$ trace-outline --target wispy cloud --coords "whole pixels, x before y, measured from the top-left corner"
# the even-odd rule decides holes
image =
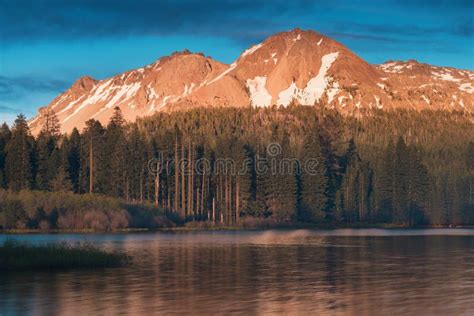
[[[344,9],[348,2],[338,0],[329,2],[320,0],[296,0],[289,2],[285,0],[272,0],[270,4],[267,0],[210,0],[206,1],[190,0],[175,1],[133,0],[67,0],[45,0],[41,1],[21,0],[16,1],[0,0],[0,19],[2,23],[0,37],[7,41],[15,41],[58,38],[65,39],[102,36],[145,35],[204,34],[249,39],[260,39],[282,27],[279,18],[286,15],[285,24],[290,19],[296,23],[319,16],[326,12]],[[416,16],[424,12],[432,15],[447,13],[456,21],[447,28],[441,20],[437,27],[417,25],[415,20],[405,25],[398,25],[392,21],[387,21],[382,25],[360,24],[352,23],[354,27],[364,30],[371,34],[378,33],[408,35],[421,35],[436,32],[445,32],[453,35],[468,37],[472,36],[474,27],[472,11],[472,0],[456,0],[452,1],[434,0],[390,0],[381,5],[378,1],[369,0],[358,4],[362,11],[375,5],[384,7],[388,11],[394,9]]]
[[[187,33],[212,34],[217,35],[225,30],[239,30],[239,35],[246,37],[259,36],[254,30],[260,30],[266,34],[265,29],[272,28],[276,23],[268,16],[276,16],[284,12],[294,12],[300,13],[323,1],[294,0],[290,5],[287,1],[279,0],[273,0],[270,5],[266,0],[222,0],[200,1],[193,0],[173,1],[161,1],[143,0],[139,2],[132,0],[99,0],[91,1],[83,0],[7,1],[1,0],[0,20],[3,21],[0,36],[9,40],[38,39],[45,37],[50,38],[70,38],[94,36],[149,35],[167,35]]]
[[[0,76],[0,98],[4,100],[8,100],[17,99],[24,95],[28,93],[35,92],[55,92],[63,90],[67,88],[70,83],[66,81],[57,79],[46,78],[32,77],[10,77]]]

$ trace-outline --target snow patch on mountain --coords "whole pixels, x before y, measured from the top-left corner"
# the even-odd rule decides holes
[[[331,87],[327,90],[328,102],[328,104],[331,104],[335,97],[339,92],[339,84],[336,82],[334,82]]]
[[[422,95],[423,100],[429,105],[431,104],[429,98],[424,95]]]
[[[242,53],[241,58],[252,54],[257,50],[262,47],[262,45],[264,44],[260,43],[256,45],[255,45],[250,48],[246,50]]]
[[[306,88],[302,91],[301,100],[302,105],[313,105],[317,101],[318,101],[324,92],[327,86],[329,81],[326,76],[327,72],[332,64],[337,58],[339,54],[337,51],[333,53],[327,54],[322,57],[322,62],[321,67],[318,74],[314,78],[310,79],[308,83]]]
[[[462,80],[458,78],[454,78],[449,72],[443,72],[445,73],[440,72],[432,71],[433,78],[436,79],[447,81],[458,82]]]
[[[275,56],[277,55],[277,53],[273,53],[272,52],[271,57],[273,59],[275,66],[278,60]]]
[[[280,92],[277,104],[285,106],[289,105],[292,99],[296,99],[301,105],[314,105],[317,100],[318,102],[329,84],[329,77],[326,77],[327,72],[333,63],[337,58],[339,54],[338,52],[323,55],[321,62],[321,67],[317,75],[309,80],[306,87],[303,89],[299,89],[294,82],[290,85],[290,87]],[[331,90],[328,96],[334,98],[338,91],[338,85],[333,87],[335,90]]]
[[[377,108],[382,109],[383,107],[383,105],[381,103],[380,97],[376,96],[374,96]]]
[[[395,62],[389,62],[381,65],[378,67],[381,69],[385,72],[390,73],[399,73],[402,69],[406,67],[406,65],[400,65]]]
[[[299,90],[295,82],[292,82],[288,88],[280,92],[278,96],[277,104],[279,105],[288,106],[294,99],[298,100],[298,94],[300,90]]]
[[[265,87],[267,78],[263,76],[258,76],[253,79],[249,79],[246,81],[246,85],[249,90],[251,101],[251,105],[255,107],[265,107],[271,105],[272,96],[268,92]]]
[[[83,109],[90,105],[106,100],[114,89],[117,89],[117,87],[113,87],[113,89],[106,89],[111,85],[112,81],[110,79],[105,82],[99,85],[94,87],[87,99],[83,101],[81,105],[78,107],[69,115],[63,120],[63,123],[66,122],[74,116],[76,115]],[[127,91],[130,86],[126,85],[121,87],[120,93],[122,93],[120,97],[124,95]],[[115,102],[119,100],[114,97],[110,102]],[[98,113],[94,114],[97,115]]]
[[[474,93],[474,88],[471,83],[464,83],[459,86],[459,90],[466,92],[471,94]]]
[[[346,98],[346,96],[340,96],[339,98],[338,96],[338,101],[339,105],[342,105],[340,106],[345,107],[345,102],[343,105],[343,102]]]
[[[122,86],[120,89],[110,101],[95,114],[94,114],[92,118],[96,118],[99,114],[106,110],[114,107],[123,100],[127,100],[133,97],[138,90],[139,90],[141,86],[141,82],[137,82],[132,84]],[[98,90],[96,94],[96,99],[92,98],[91,101],[85,101],[91,103],[89,104],[94,104],[98,102],[102,101],[107,93],[100,91]],[[132,106],[133,109],[133,103]]]

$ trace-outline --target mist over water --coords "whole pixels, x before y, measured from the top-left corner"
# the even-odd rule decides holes
[[[340,229],[323,231],[312,230],[217,232],[41,235],[14,235],[15,239],[33,243],[90,241],[103,248],[123,250],[134,257],[133,265],[117,269],[41,272],[0,273],[0,315],[22,313],[45,314],[96,314],[139,313],[218,314],[241,313],[246,315],[275,313],[286,314],[349,314],[468,315],[474,313],[474,229],[428,229],[424,230]],[[0,242],[11,236],[0,235]]]

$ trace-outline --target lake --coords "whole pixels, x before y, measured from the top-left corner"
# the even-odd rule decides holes
[[[474,229],[338,229],[334,230],[284,230],[205,232],[168,232],[108,234],[54,234],[0,235],[0,242],[10,238],[32,243],[89,241],[103,248],[125,251],[133,257],[133,265],[127,267],[95,270],[0,273],[0,315],[21,314],[78,314],[82,315],[130,313],[139,314],[281,314],[290,315],[294,314],[421,315],[474,315]]]

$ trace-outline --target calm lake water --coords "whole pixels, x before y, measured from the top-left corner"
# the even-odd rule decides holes
[[[88,315],[129,313],[138,314],[256,314],[315,315],[319,314],[394,315],[474,315],[474,229],[431,229],[421,230],[342,229],[327,231],[303,230],[272,231],[98,234],[83,234],[0,235],[0,242],[9,237],[32,243],[88,241],[108,249],[120,249],[134,257],[134,263],[131,267],[86,271],[75,271],[0,273],[0,314]]]

